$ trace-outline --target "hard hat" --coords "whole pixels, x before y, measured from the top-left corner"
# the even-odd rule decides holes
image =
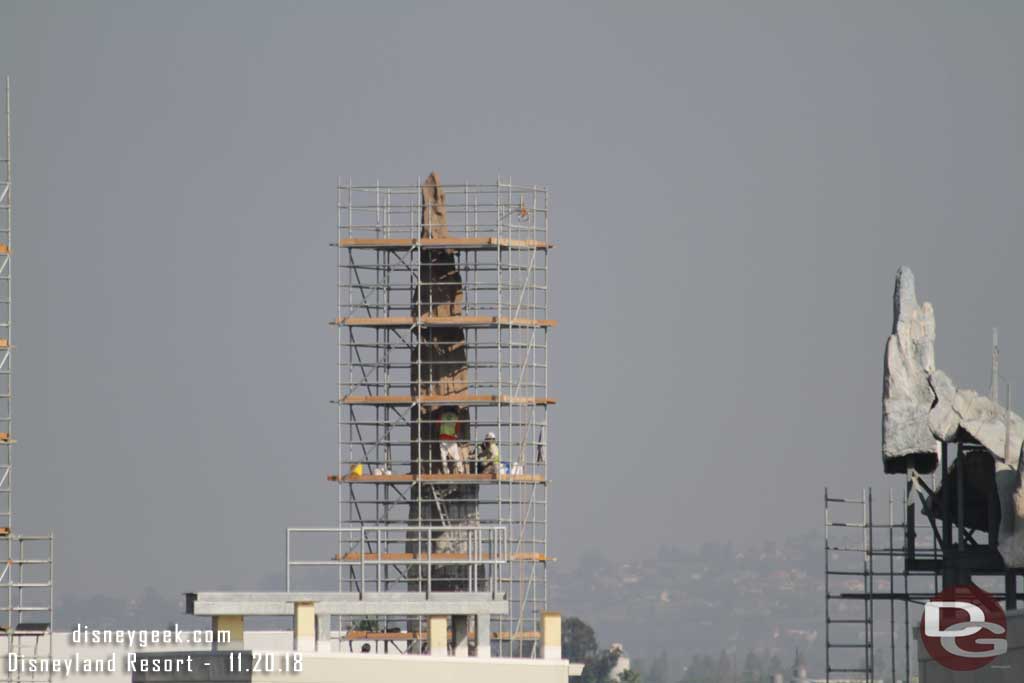
[[[488,432],[486,435],[485,440],[492,440],[490,441],[496,440],[496,435],[492,432]]]

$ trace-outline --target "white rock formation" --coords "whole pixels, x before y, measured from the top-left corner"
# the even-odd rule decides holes
[[[957,389],[950,378],[935,366],[934,353],[935,325],[933,309],[929,303],[918,305],[912,272],[905,265],[897,271],[894,299],[894,329],[887,341],[884,367],[882,440],[883,462],[887,473],[903,472],[909,469],[929,469],[934,467],[939,442],[953,442],[961,431],[989,451],[995,462],[996,489],[1001,511],[999,550],[1007,566],[1024,568],[1024,483],[1020,466],[1024,441],[1024,419],[971,390]]]
[[[935,401],[935,394],[929,381],[929,374],[935,371],[934,360],[935,321],[931,304],[917,305],[913,275],[909,268],[901,267],[897,274],[894,296],[894,318],[893,331],[886,342],[883,388],[883,457],[887,472],[901,472],[906,470],[906,463],[920,462],[923,458],[934,457],[936,453],[936,439],[929,426],[929,414]]]

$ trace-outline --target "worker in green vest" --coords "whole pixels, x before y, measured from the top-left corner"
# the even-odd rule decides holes
[[[458,442],[459,415],[454,407],[445,407],[441,414],[439,424],[439,433],[442,471],[449,473],[464,473],[465,469]]]
[[[440,417],[440,430],[439,428],[440,439],[444,440],[457,441],[458,423],[458,415],[454,408],[448,408],[444,409]]]

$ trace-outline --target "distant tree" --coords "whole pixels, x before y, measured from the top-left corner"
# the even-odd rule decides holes
[[[593,628],[580,619],[575,617],[564,618],[562,624],[562,653],[565,658],[574,662],[584,662],[597,652],[598,646],[595,633]]]
[[[618,683],[645,683],[638,672],[631,669],[626,670],[621,672],[617,678]]]
[[[760,656],[756,653],[752,651],[747,654],[740,677],[741,683],[761,683],[764,677],[763,664]]]
[[[581,677],[581,683],[607,683],[610,677],[611,673],[618,661],[620,655],[620,651],[604,650],[594,654],[585,661],[585,665]]]
[[[682,683],[718,683],[716,667],[715,661],[711,657],[704,655],[695,655],[692,660],[690,665],[687,670]]]
[[[693,683],[697,680],[697,676],[701,673],[699,670],[701,659],[699,655],[693,655],[690,664],[686,667],[684,676],[680,683]]]
[[[669,666],[667,652],[663,649],[650,665],[646,672],[642,677],[645,683],[670,683],[669,678]]]
[[[736,677],[735,672],[731,658],[723,650],[720,654],[716,667],[716,675],[718,683],[736,683]]]
[[[585,622],[575,617],[564,618],[562,625],[562,655],[571,661],[584,663],[584,668],[581,677],[581,683],[606,683],[620,656],[620,651],[600,650],[593,628]]]

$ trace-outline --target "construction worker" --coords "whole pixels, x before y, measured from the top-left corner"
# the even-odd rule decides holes
[[[458,442],[459,415],[456,408],[452,406],[447,406],[442,411],[440,418],[439,437],[440,441],[441,465],[442,470],[447,473],[464,473],[465,469]]]
[[[500,451],[496,441],[496,435],[492,432],[488,432],[480,448],[479,465],[480,473],[497,474],[500,472]]]

